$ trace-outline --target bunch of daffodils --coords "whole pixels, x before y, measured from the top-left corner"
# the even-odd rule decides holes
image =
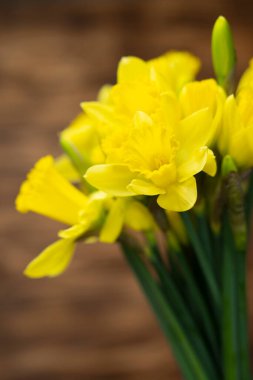
[[[16,200],[17,210],[23,213],[32,211],[56,220],[66,226],[58,232],[58,239],[31,261],[25,270],[25,275],[34,278],[60,275],[70,264],[77,244],[98,242],[110,243],[118,242],[154,311],[163,331],[171,346],[185,380],[250,380],[250,372],[247,321],[246,282],[246,251],[249,238],[251,209],[253,204],[253,61],[234,87],[235,53],[231,30],[225,18],[219,17],[214,26],[212,37],[212,55],[216,78],[201,80],[196,79],[200,66],[200,60],[190,53],[174,51],[148,61],[135,57],[123,57],[119,63],[116,84],[102,87],[96,101],[81,103],[82,112],[60,135],[60,143],[64,153],[59,157],[45,156],[37,162],[22,185]]]

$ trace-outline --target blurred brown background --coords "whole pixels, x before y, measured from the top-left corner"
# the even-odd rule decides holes
[[[57,155],[60,151],[56,135],[79,111],[79,102],[95,97],[99,88],[104,82],[114,82],[117,62],[122,55],[137,55],[144,58],[150,58],[171,49],[190,49],[203,60],[202,76],[212,75],[210,52],[210,35],[213,22],[219,14],[225,14],[233,26],[239,59],[238,72],[242,72],[253,53],[253,7],[250,1],[151,0],[123,1],[110,0],[72,1],[1,1],[0,5],[0,172],[1,176],[0,195],[1,250],[0,261],[0,380],[152,380],[179,379],[179,373],[157,324],[122,257],[116,247],[106,246],[83,246],[79,248],[74,261],[66,273],[58,279],[33,281],[22,277],[22,271],[26,264],[47,245],[54,240],[59,225],[36,215],[20,216],[14,210],[13,202],[19,186],[27,171],[39,157],[48,153]],[[250,305],[253,296],[249,291]],[[251,304],[251,325],[253,317]]]

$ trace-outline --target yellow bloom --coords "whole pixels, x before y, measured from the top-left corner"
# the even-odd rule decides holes
[[[16,200],[16,207],[19,212],[25,213],[31,211],[41,214],[66,224],[73,225],[78,223],[79,219],[80,210],[84,209],[87,202],[87,197],[72,185],[59,173],[55,167],[53,157],[47,156],[39,160],[29,174],[27,180],[22,184],[19,195]]]
[[[182,86],[193,79],[199,67],[199,60],[187,53],[172,52],[147,62],[135,57],[126,57],[121,60],[118,67],[117,84],[110,88],[107,103],[93,102],[83,103],[82,107],[97,129],[100,140],[100,144],[105,155],[105,163],[101,165],[95,165],[87,170],[85,178],[93,186],[112,195],[119,196],[146,195],[158,195],[158,203],[162,208],[178,211],[183,211],[192,207],[196,200],[197,195],[194,175],[203,170],[214,176],[216,170],[216,165],[214,155],[207,147],[216,132],[221,116],[221,105],[224,94],[214,81],[209,81],[186,85],[182,91],[179,102],[177,97]],[[191,98],[191,104],[187,107],[188,98]],[[196,88],[200,88],[200,97]]]
[[[17,210],[21,212],[32,211],[41,214],[70,225],[70,227],[59,232],[58,235],[61,239],[49,246],[37,257],[29,264],[25,271],[26,276],[35,278],[58,275],[64,271],[70,262],[74,252],[75,245],[75,241],[81,237],[86,240],[85,234],[89,232],[93,236],[99,235],[99,241],[108,242],[114,242],[118,237],[124,225],[129,226],[134,229],[139,230],[144,230],[154,228],[155,224],[152,217],[146,208],[138,202],[125,198],[124,201],[120,199],[115,199],[103,192],[99,191],[94,192],[86,196],[72,185],[59,173],[51,156],[46,156],[38,161],[35,166],[29,174],[27,179],[23,184],[16,201]]]
[[[223,155],[229,154],[234,160],[238,167],[248,168],[253,166],[253,92],[253,88],[242,87],[236,98],[232,95],[226,100],[223,119],[223,124],[218,143],[219,149]]]
[[[117,79],[117,84],[108,89],[105,96],[102,97],[103,101],[106,97],[106,102],[86,102],[81,104],[85,112],[96,125],[101,137],[114,132],[118,129],[123,127],[127,128],[133,117],[136,112],[141,111],[150,115],[155,112],[159,104],[160,95],[165,92],[177,93],[184,84],[194,79],[200,65],[199,60],[191,54],[184,52],[171,52],[150,61],[145,61],[136,57],[126,57],[122,58],[118,66]]]
[[[205,108],[181,120],[175,97],[164,94],[156,111],[151,118],[147,113],[139,111],[135,113],[127,134],[122,128],[123,136],[122,145],[115,153],[112,151],[108,158],[107,163],[102,165],[96,165],[88,169],[85,176],[86,180],[95,187],[116,196],[147,195],[158,195],[158,204],[163,208],[176,211],[185,211],[193,206],[197,197],[196,183],[194,175],[205,169],[206,164],[212,171],[211,175],[215,174],[214,155],[207,149],[208,135],[206,127],[211,124],[212,120],[211,110]],[[120,135],[121,129],[117,131]],[[107,136],[107,141],[111,136]]]

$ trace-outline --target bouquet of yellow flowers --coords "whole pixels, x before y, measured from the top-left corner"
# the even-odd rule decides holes
[[[253,199],[253,60],[234,89],[235,52],[231,30],[225,18],[220,16],[214,25],[212,37],[212,55],[216,79],[195,80],[201,64],[198,58],[186,52],[173,51],[148,61],[135,57],[123,57],[119,63],[116,84],[103,86],[96,101],[81,103],[83,112],[60,134],[60,141],[64,154],[56,159],[47,155],[37,162],[22,185],[16,201],[17,210],[24,213],[32,211],[60,221],[68,227],[58,232],[58,240],[49,246],[26,267],[24,274],[32,278],[53,277],[62,273],[71,262],[76,244],[96,242],[118,243],[154,311],[181,369],[183,377],[188,380],[247,380],[251,379],[250,368],[247,317],[246,282],[246,251],[249,239],[250,221]]]

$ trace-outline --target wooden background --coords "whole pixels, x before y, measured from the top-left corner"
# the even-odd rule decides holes
[[[74,262],[66,273],[58,279],[33,281],[22,277],[22,271],[26,264],[48,244],[54,240],[59,225],[36,215],[21,216],[15,212],[13,204],[19,186],[27,171],[39,157],[48,153],[57,155],[60,151],[56,135],[79,111],[79,102],[95,97],[97,91],[104,82],[114,82],[117,62],[122,55],[137,55],[148,58],[158,55],[169,49],[190,49],[203,60],[202,76],[212,75],[210,56],[210,33],[213,22],[220,13],[229,17],[234,29],[239,58],[238,72],[242,72],[253,53],[253,40],[252,6],[245,0],[238,2],[187,0],[146,0],[132,1],[95,0],[87,1],[0,1],[0,172],[1,176],[0,195],[1,252],[0,257],[0,380],[152,380],[179,379],[179,373],[157,324],[116,246],[79,246]],[[253,321],[252,295],[250,291],[251,325]],[[250,263],[249,274],[251,279],[252,267]]]

